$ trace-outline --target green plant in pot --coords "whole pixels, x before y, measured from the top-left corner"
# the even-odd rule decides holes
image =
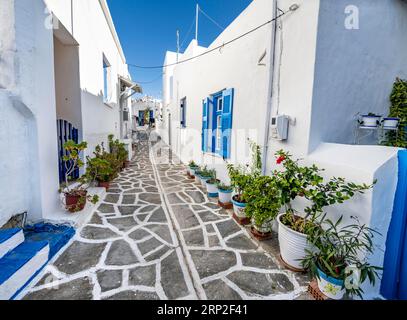
[[[387,131],[385,138],[382,144],[388,146],[407,148],[407,81],[397,78],[393,86],[393,89],[390,96],[390,100],[391,104],[390,109],[389,116],[383,120],[383,128],[390,128],[392,127],[398,130],[391,130]]]
[[[213,171],[211,170],[205,165],[200,171],[200,177],[201,185],[204,190],[206,189],[206,182],[211,179],[213,175]]]
[[[77,170],[84,166],[84,164],[81,158],[81,154],[87,147],[87,142],[76,143],[70,139],[64,145],[64,149],[66,154],[63,158],[66,171],[65,172],[65,181],[60,190],[65,195],[65,206],[67,210],[73,213],[81,211],[85,208],[87,200],[95,204],[99,201],[99,197],[97,195],[93,196],[88,195],[89,179],[88,175],[83,175],[77,182],[76,184],[70,184],[70,176]]]
[[[191,179],[194,179],[195,177],[195,172],[199,167],[192,159],[188,164],[188,174]]]
[[[225,209],[229,209],[233,208],[232,199],[233,187],[230,185],[223,183],[219,181],[217,184],[217,188],[219,196],[219,204],[221,207]]]
[[[219,181],[221,180],[217,179],[217,175],[216,170],[210,170],[210,179],[206,181],[206,186],[209,198],[218,198],[219,196],[218,189],[217,185],[221,182]]]
[[[255,237],[261,240],[264,240],[270,238],[273,224],[281,209],[281,192],[279,188],[275,176],[259,176],[252,179],[251,183],[246,187],[243,197],[247,204],[245,211],[247,217],[251,218],[253,227],[252,228],[252,232]]]
[[[97,146],[94,153],[95,157],[93,158],[87,157],[87,171],[86,173],[92,181],[96,181],[99,187],[103,187],[108,190],[110,186],[110,182],[116,177],[117,173],[112,166],[112,164],[109,160],[108,161],[109,157],[105,151],[103,146]]]
[[[373,241],[374,235],[379,233],[365,225],[361,225],[357,218],[351,217],[356,222],[343,227],[341,225],[342,217],[335,223],[327,218],[324,223],[324,231],[317,236],[313,235],[309,237],[309,240],[318,250],[307,252],[307,256],[303,259],[302,263],[305,268],[309,270],[311,276],[317,279],[319,289],[323,294],[332,299],[339,300],[343,298],[345,294],[351,298],[356,295],[363,299],[363,292],[362,285],[367,279],[373,286],[379,276],[378,271],[383,269],[368,263],[368,255],[373,253]]]
[[[200,185],[201,183],[201,177],[202,169],[201,167],[197,167],[195,170],[195,182]]]
[[[118,139],[114,140],[114,135],[109,135],[108,137],[110,153],[115,157],[118,163],[119,169],[120,170],[125,169],[123,168],[129,167],[130,163],[128,159],[129,155],[128,152],[125,147],[125,144],[120,142]]]
[[[283,261],[294,269],[302,270],[301,260],[306,256],[306,250],[311,251],[313,248],[307,237],[318,235],[321,231],[320,226],[321,221],[325,217],[323,213],[324,208],[337,204],[341,204],[355,196],[357,193],[362,194],[367,190],[371,189],[372,185],[350,183],[341,178],[331,178],[328,182],[324,182],[323,177],[319,174],[323,171],[314,165],[310,166],[301,166],[298,159],[295,162],[290,154],[282,150],[276,153],[278,165],[282,165],[283,171],[274,171],[278,187],[281,191],[282,204],[286,209],[285,213],[278,216],[280,250]],[[290,204],[298,197],[302,197],[306,199],[310,205],[306,206],[303,213],[296,213]]]

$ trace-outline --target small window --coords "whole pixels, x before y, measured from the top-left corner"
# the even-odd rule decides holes
[[[221,97],[220,96],[217,100],[217,112],[222,112],[223,110],[223,98]]]
[[[216,151],[220,151],[221,149],[222,130],[222,115],[218,115],[217,118],[216,138]]]
[[[183,98],[180,103],[180,122],[181,128],[186,128],[186,106],[187,108],[186,98]]]
[[[103,56],[103,74],[104,80],[103,95],[103,99],[105,103],[109,102],[111,99],[111,66],[105,56]]]

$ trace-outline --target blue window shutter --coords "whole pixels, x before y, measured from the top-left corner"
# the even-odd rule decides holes
[[[228,89],[223,92],[223,101],[222,124],[222,131],[221,154],[224,159],[229,159],[231,156],[231,137],[232,133],[233,111],[234,89]]]
[[[208,140],[209,120],[209,98],[205,98],[207,99],[203,100],[203,111],[202,130],[202,150],[203,152],[207,152],[208,146]]]

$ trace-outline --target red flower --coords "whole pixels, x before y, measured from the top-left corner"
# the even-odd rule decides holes
[[[278,161],[276,161],[279,166],[283,161],[287,160],[286,159],[285,156],[281,156],[276,160]]]

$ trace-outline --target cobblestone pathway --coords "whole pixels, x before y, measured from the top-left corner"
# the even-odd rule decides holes
[[[305,299],[306,283],[304,276],[282,269],[275,257],[266,253],[249,235],[246,230],[237,225],[231,217],[230,212],[218,208],[214,199],[208,199],[200,185],[186,178],[184,165],[160,164],[160,159],[168,159],[168,148],[160,148],[158,143],[151,154],[159,154],[162,158],[150,157],[150,149],[147,140],[143,138],[131,168],[127,170],[115,181],[106,197],[91,219],[76,235],[72,244],[46,270],[40,281],[30,289],[24,299],[34,300],[75,299],[124,299],[224,299],[228,300],[249,299]]]

